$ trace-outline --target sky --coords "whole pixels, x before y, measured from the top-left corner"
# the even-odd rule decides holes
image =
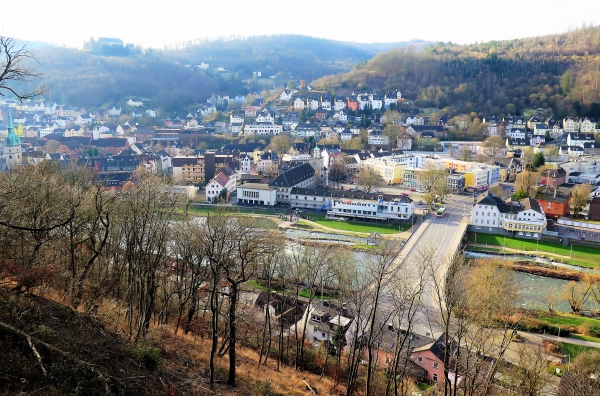
[[[156,48],[197,39],[278,34],[299,34],[343,41],[370,42],[397,42],[418,39],[466,44],[494,40],[512,39],[567,32],[585,25],[600,25],[600,0],[486,0],[382,0],[374,1],[354,0],[338,1],[307,0],[286,2],[279,0],[248,1],[186,0],[152,1],[126,0],[29,0],[24,2],[4,1],[0,2],[0,34],[30,41],[39,41],[82,49],[83,42],[91,37],[117,37],[127,43]]]

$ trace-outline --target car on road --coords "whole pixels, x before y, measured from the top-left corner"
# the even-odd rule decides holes
[[[585,241],[585,237],[582,236],[578,238],[581,239],[579,240]]]
[[[576,231],[572,228],[568,228],[567,231],[569,232],[573,232]]]
[[[409,191],[414,192],[418,191],[414,188],[410,188]]]
[[[407,193],[402,193],[402,196],[404,196],[408,197],[410,195]]]
[[[377,193],[382,193],[382,191],[378,189],[375,189],[374,192]]]

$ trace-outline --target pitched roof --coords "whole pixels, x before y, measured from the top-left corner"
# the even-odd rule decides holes
[[[315,171],[311,165],[307,163],[301,165],[284,172],[279,175],[268,186],[283,187],[292,187],[304,181],[309,179],[315,175]]]

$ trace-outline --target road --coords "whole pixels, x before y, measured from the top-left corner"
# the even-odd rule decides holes
[[[419,282],[424,257],[428,255],[432,263],[439,265],[437,279],[444,279],[449,256],[454,255],[461,243],[461,238],[466,226],[463,214],[470,207],[466,204],[471,201],[471,197],[451,196],[448,200],[446,213],[444,217],[438,218],[432,215],[420,225],[406,243],[394,261],[393,273],[402,269],[402,274],[408,278],[410,283],[416,286]],[[439,309],[434,298],[433,278],[428,277],[421,298],[421,308],[416,314],[414,319],[415,323],[414,328],[416,333],[427,336],[436,337],[440,331],[438,316]],[[384,282],[381,306],[385,312],[386,301],[394,301],[390,295],[395,293],[388,282]]]

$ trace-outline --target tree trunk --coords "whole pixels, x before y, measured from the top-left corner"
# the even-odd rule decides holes
[[[237,334],[236,312],[238,296],[238,283],[230,283],[231,288],[230,293],[229,320],[229,371],[227,385],[235,387],[236,383],[236,340]]]

